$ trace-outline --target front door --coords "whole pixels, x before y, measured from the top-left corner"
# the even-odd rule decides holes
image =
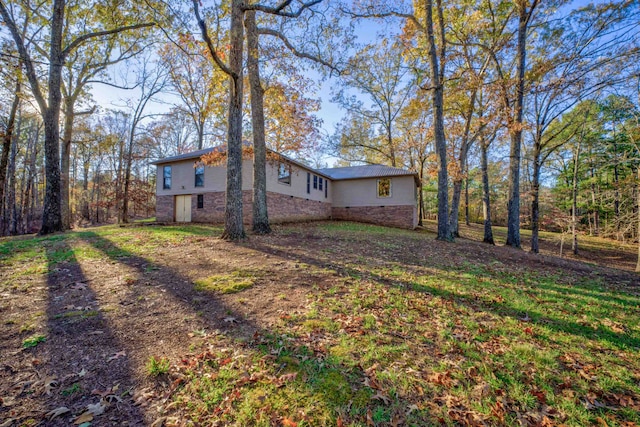
[[[180,195],[175,197],[175,218],[176,222],[191,222],[191,195]]]

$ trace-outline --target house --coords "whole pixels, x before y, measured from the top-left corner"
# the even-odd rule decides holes
[[[267,160],[267,198],[269,219],[271,223],[329,219],[350,220],[411,229],[417,227],[417,189],[419,182],[417,175],[407,170],[379,165],[315,169],[271,151],[278,160]],[[199,160],[202,155],[211,153],[216,147],[157,160],[151,163],[157,166],[156,219],[163,222],[199,222],[218,223],[224,221],[226,178],[226,168],[222,166],[203,166]],[[245,223],[250,223],[252,214],[251,203],[252,199],[253,167],[251,159],[244,159],[242,168],[243,210]]]

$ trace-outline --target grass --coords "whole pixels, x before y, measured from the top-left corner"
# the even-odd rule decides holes
[[[234,333],[234,323],[225,334],[202,329],[193,334],[196,340],[176,365],[146,353],[145,374],[153,378],[179,372],[182,385],[174,390],[172,407],[184,419],[195,424],[245,425],[350,426],[379,425],[463,425],[483,422],[489,425],[544,424],[629,426],[640,423],[640,293],[616,276],[603,276],[596,270],[523,265],[495,251],[482,260],[477,252],[492,249],[462,240],[455,243],[434,242],[432,234],[343,222],[277,227],[274,236],[255,237],[240,245],[242,256],[231,245],[227,257],[209,268],[203,260],[193,285],[198,292],[215,292],[240,305],[250,302],[240,291],[253,287],[269,267],[286,276],[286,284],[304,283],[305,300],[296,311],[273,313],[251,337]],[[108,227],[41,238],[0,240],[0,288],[29,289],[33,281],[61,263],[95,261],[118,263],[135,256],[154,261],[160,247],[194,248],[206,255],[206,238],[220,234],[220,227],[185,225],[178,226]],[[122,276],[123,288],[136,289],[164,264],[149,262],[139,273],[141,277]],[[279,280],[268,291],[275,309],[292,299]],[[79,319],[105,312],[104,307],[90,312],[71,310],[59,314],[60,318]],[[615,243],[593,238],[584,241],[594,248],[616,248]],[[41,329],[44,315],[26,323],[23,333]],[[35,347],[47,338],[36,334],[22,342],[23,348]],[[219,269],[239,256],[243,267]],[[74,384],[62,392],[71,395],[81,390]],[[190,314],[206,320],[208,313],[193,310]],[[254,262],[268,252],[264,267]],[[543,233],[542,238],[557,239],[557,235]]]
[[[196,290],[201,292],[210,291],[216,292],[224,294],[236,293],[249,288],[253,286],[257,277],[257,273],[250,271],[236,270],[227,274],[219,274],[200,279],[194,280],[194,286]]]
[[[24,340],[23,339],[22,346],[24,348],[33,348],[37,346],[39,344],[46,341],[46,337],[43,335],[36,335],[31,337]]]
[[[168,373],[171,365],[169,360],[165,358],[158,358],[151,356],[147,362],[146,366],[147,374],[152,377],[158,377],[164,375]]]

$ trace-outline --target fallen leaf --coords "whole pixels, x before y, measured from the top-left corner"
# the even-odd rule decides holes
[[[118,352],[111,356],[107,359],[107,362],[109,362],[113,360],[115,360],[121,357],[125,357],[126,355],[125,350]]]
[[[94,416],[90,412],[86,411],[75,419],[74,422],[75,425],[80,425],[93,421]]]
[[[376,394],[371,397],[371,399],[372,399],[382,400],[386,406],[387,405],[390,403],[390,399],[379,391],[377,391]]]
[[[89,412],[96,416],[99,415],[103,414],[105,412],[106,406],[101,400],[100,402],[99,402],[95,404],[89,404],[87,407],[87,412]]]
[[[0,424],[0,427],[8,427],[12,425],[15,420],[14,418],[9,418],[4,422]]]
[[[47,377],[46,376],[44,380],[44,384],[45,394],[50,395],[53,389],[58,387],[59,385],[55,377],[51,376]]]
[[[222,320],[226,323],[231,323],[231,324],[235,323],[239,323],[239,321],[234,317],[228,316],[230,317],[226,317]]]
[[[84,368],[76,375],[81,378],[85,376],[86,374],[86,370]]]
[[[80,282],[76,282],[74,285],[70,286],[71,289],[80,291],[82,290],[86,290],[87,286],[86,284]]]
[[[290,419],[291,418],[284,417],[282,420],[282,426],[285,427],[297,427],[297,423]]]
[[[70,412],[69,408],[62,406],[61,406],[45,414],[46,415],[44,416],[50,420],[52,420],[57,417],[67,413]]]

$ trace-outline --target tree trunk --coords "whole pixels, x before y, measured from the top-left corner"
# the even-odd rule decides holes
[[[574,162],[574,166],[572,188],[572,250],[574,255],[578,255],[578,241],[576,227],[577,229],[577,204],[578,182],[578,178],[579,160],[581,148],[581,141],[578,141],[575,154]]]
[[[424,177],[424,161],[421,161],[420,171],[419,178],[420,183],[419,192],[419,214],[418,225],[423,227],[423,219],[425,214],[424,203],[423,179]]]
[[[509,180],[508,218],[507,223],[508,228],[506,245],[516,248],[521,248],[520,231],[520,191],[519,187],[523,116],[524,91],[526,60],[526,41],[528,20],[533,12],[533,5],[531,11],[527,12],[527,6],[523,0],[519,0],[519,20],[517,42],[517,93],[515,103],[515,118],[511,132]]]
[[[268,216],[267,205],[266,174],[266,153],[263,97],[264,91],[261,85],[258,60],[259,56],[259,42],[255,16],[255,11],[246,11],[245,16],[245,25],[247,33],[247,48],[248,52],[247,65],[250,85],[254,154],[253,177],[253,232],[257,234],[267,234],[271,232]]]
[[[444,92],[443,83],[440,78],[441,74],[440,66],[444,64],[439,64],[434,34],[433,17],[432,12],[433,4],[433,0],[425,0],[425,11],[427,35],[427,43],[429,47],[429,58],[432,80],[432,101],[434,112],[434,127],[435,145],[438,167],[438,186],[437,197],[438,201],[437,240],[451,240],[451,236],[449,232],[448,209],[448,182],[446,140],[444,129]],[[446,42],[442,39],[441,43]],[[441,7],[441,3],[437,4]]]
[[[7,187],[6,202],[4,214],[5,225],[4,234],[9,235],[17,235],[16,208],[16,179],[15,175],[16,171],[16,162],[18,141],[21,131],[22,117],[20,113],[17,120],[16,131],[13,135],[13,140],[10,153],[7,170]]]
[[[242,67],[243,63],[243,0],[232,0],[231,9],[230,44],[229,64],[230,74],[230,87],[228,123],[227,170],[226,203],[225,210],[225,228],[221,238],[231,240],[238,240],[245,237],[243,221],[242,165],[242,115],[243,93],[243,72]]]
[[[0,158],[0,213],[4,211],[5,204],[4,203],[4,191],[6,184],[9,155],[13,138],[16,116],[20,102],[20,80],[16,84],[15,95],[12,104],[6,128],[4,134],[2,146],[2,154]]]
[[[637,194],[637,210],[638,232],[637,230],[638,238],[638,257],[636,266],[635,270],[636,272],[640,272],[640,191],[638,191]],[[640,181],[640,167],[638,167],[637,170],[637,179],[639,183]]]
[[[541,164],[541,147],[539,141],[536,141],[534,145],[533,162],[532,192],[531,223],[532,230],[531,245],[531,251],[535,253],[539,253],[539,196]]]
[[[459,237],[459,209],[462,190],[463,180],[459,178],[455,178],[453,185],[453,191],[451,203],[451,209],[449,217],[449,232],[452,238]]]
[[[490,196],[488,166],[488,145],[481,141],[481,164],[482,186],[483,213],[484,221],[484,233],[483,242],[491,244],[495,244],[493,237],[492,230]]]
[[[74,100],[68,96],[65,100],[65,115],[63,136],[61,143],[61,150],[60,154],[61,162],[60,174],[61,212],[62,226],[66,230],[71,229],[71,215],[69,189],[70,179],[69,181],[70,169],[70,158],[71,142],[73,130],[74,114]]]
[[[197,141],[198,150],[202,150],[203,149],[204,139],[204,133],[205,123],[201,121],[202,122],[197,123],[198,143]]]
[[[126,152],[124,177],[124,183],[122,203],[119,219],[119,223],[129,223],[129,213],[128,209],[129,203],[129,193],[131,177],[131,173],[135,128],[135,120],[133,121],[130,133],[128,143],[126,148],[127,152]]]
[[[468,174],[465,180],[465,224],[470,227],[470,223],[469,202],[469,179]],[[468,170],[468,165],[466,165],[464,170]]]

